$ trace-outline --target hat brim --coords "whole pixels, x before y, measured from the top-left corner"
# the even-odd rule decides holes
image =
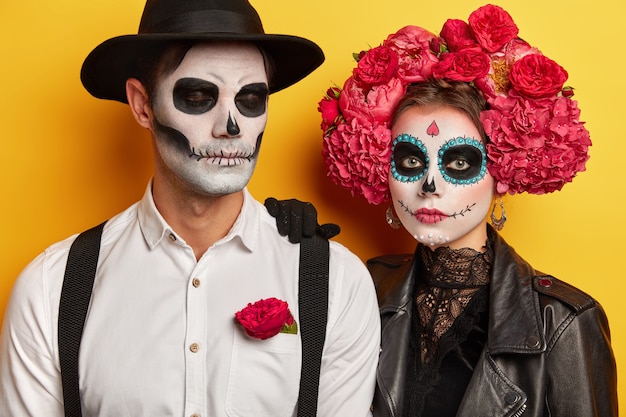
[[[320,47],[310,40],[290,35],[278,35],[266,34],[250,35],[226,33],[190,33],[186,34],[148,34],[119,36],[108,40],[96,47],[86,58],[81,69],[81,81],[88,92],[97,98],[114,100],[127,103],[125,87],[126,80],[137,76],[137,57],[139,52],[170,41],[183,40],[209,41],[214,40],[248,41],[258,44],[273,60],[274,71],[270,84],[270,94],[279,91],[303,79],[324,62],[324,54]]]

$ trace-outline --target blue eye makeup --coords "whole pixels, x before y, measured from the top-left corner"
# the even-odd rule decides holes
[[[479,182],[485,175],[487,171],[487,159],[484,145],[478,140],[472,138],[458,137],[448,141],[439,149],[437,160],[438,168],[444,180],[449,183],[457,185],[470,185]],[[391,173],[394,179],[401,182],[415,182],[421,179],[429,169],[429,160],[427,148],[422,141],[408,134],[400,134],[394,140],[392,146]]]
[[[438,166],[444,180],[452,184],[467,185],[475,184],[483,178],[487,171],[487,161],[485,147],[480,141],[470,138],[457,137],[446,142],[438,151]]]
[[[392,146],[392,151],[391,170],[393,178],[401,182],[415,182],[422,178],[428,169],[429,161],[425,145],[418,139],[408,134],[403,134],[396,137]]]

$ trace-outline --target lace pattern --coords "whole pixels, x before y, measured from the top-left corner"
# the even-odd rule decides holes
[[[493,255],[492,243],[488,241],[482,252],[467,248],[456,250],[444,247],[433,250],[421,244],[416,249],[415,260],[417,264],[413,303],[412,337],[409,346],[408,366],[405,384],[405,402],[403,415],[407,417],[422,416],[425,406],[428,402],[429,395],[440,380],[439,369],[448,352],[459,350],[475,326],[486,326],[486,322],[481,324],[481,313],[488,311],[489,285]]]
[[[480,288],[486,286],[489,282],[492,258],[492,251],[487,249],[482,253],[469,248],[465,248],[456,250],[441,246],[433,251],[423,245],[419,245],[417,253],[422,263],[422,272],[417,285],[416,305],[421,325],[420,346],[421,360],[426,363],[431,362],[435,353],[441,337],[450,329],[452,325],[465,310],[473,297]]]

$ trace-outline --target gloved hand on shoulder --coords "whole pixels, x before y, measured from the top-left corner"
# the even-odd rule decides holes
[[[295,199],[283,200],[279,200],[271,197],[265,200],[265,206],[270,214],[276,218],[277,227],[279,232],[282,236],[288,236],[290,243],[300,243],[303,237],[311,237],[316,233],[325,238],[329,239],[339,234],[341,228],[337,225],[332,223],[321,225],[317,224],[317,211],[313,204]]]

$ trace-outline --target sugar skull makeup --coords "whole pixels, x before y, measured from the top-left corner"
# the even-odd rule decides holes
[[[183,180],[198,192],[209,195],[223,195],[239,191],[246,186],[255,167],[267,118],[267,106],[269,91],[263,56],[255,45],[240,43],[207,43],[195,45],[187,52],[176,69],[160,78],[155,91],[152,108],[154,113],[153,127],[157,151],[164,168]]]
[[[393,145],[389,182],[394,208],[405,228],[419,241],[430,246],[471,247],[478,250],[484,245],[486,238],[485,218],[489,210],[493,195],[493,180],[487,170],[487,159],[484,145],[477,129],[467,114],[451,107],[413,107],[404,111],[398,118],[392,128]]]

